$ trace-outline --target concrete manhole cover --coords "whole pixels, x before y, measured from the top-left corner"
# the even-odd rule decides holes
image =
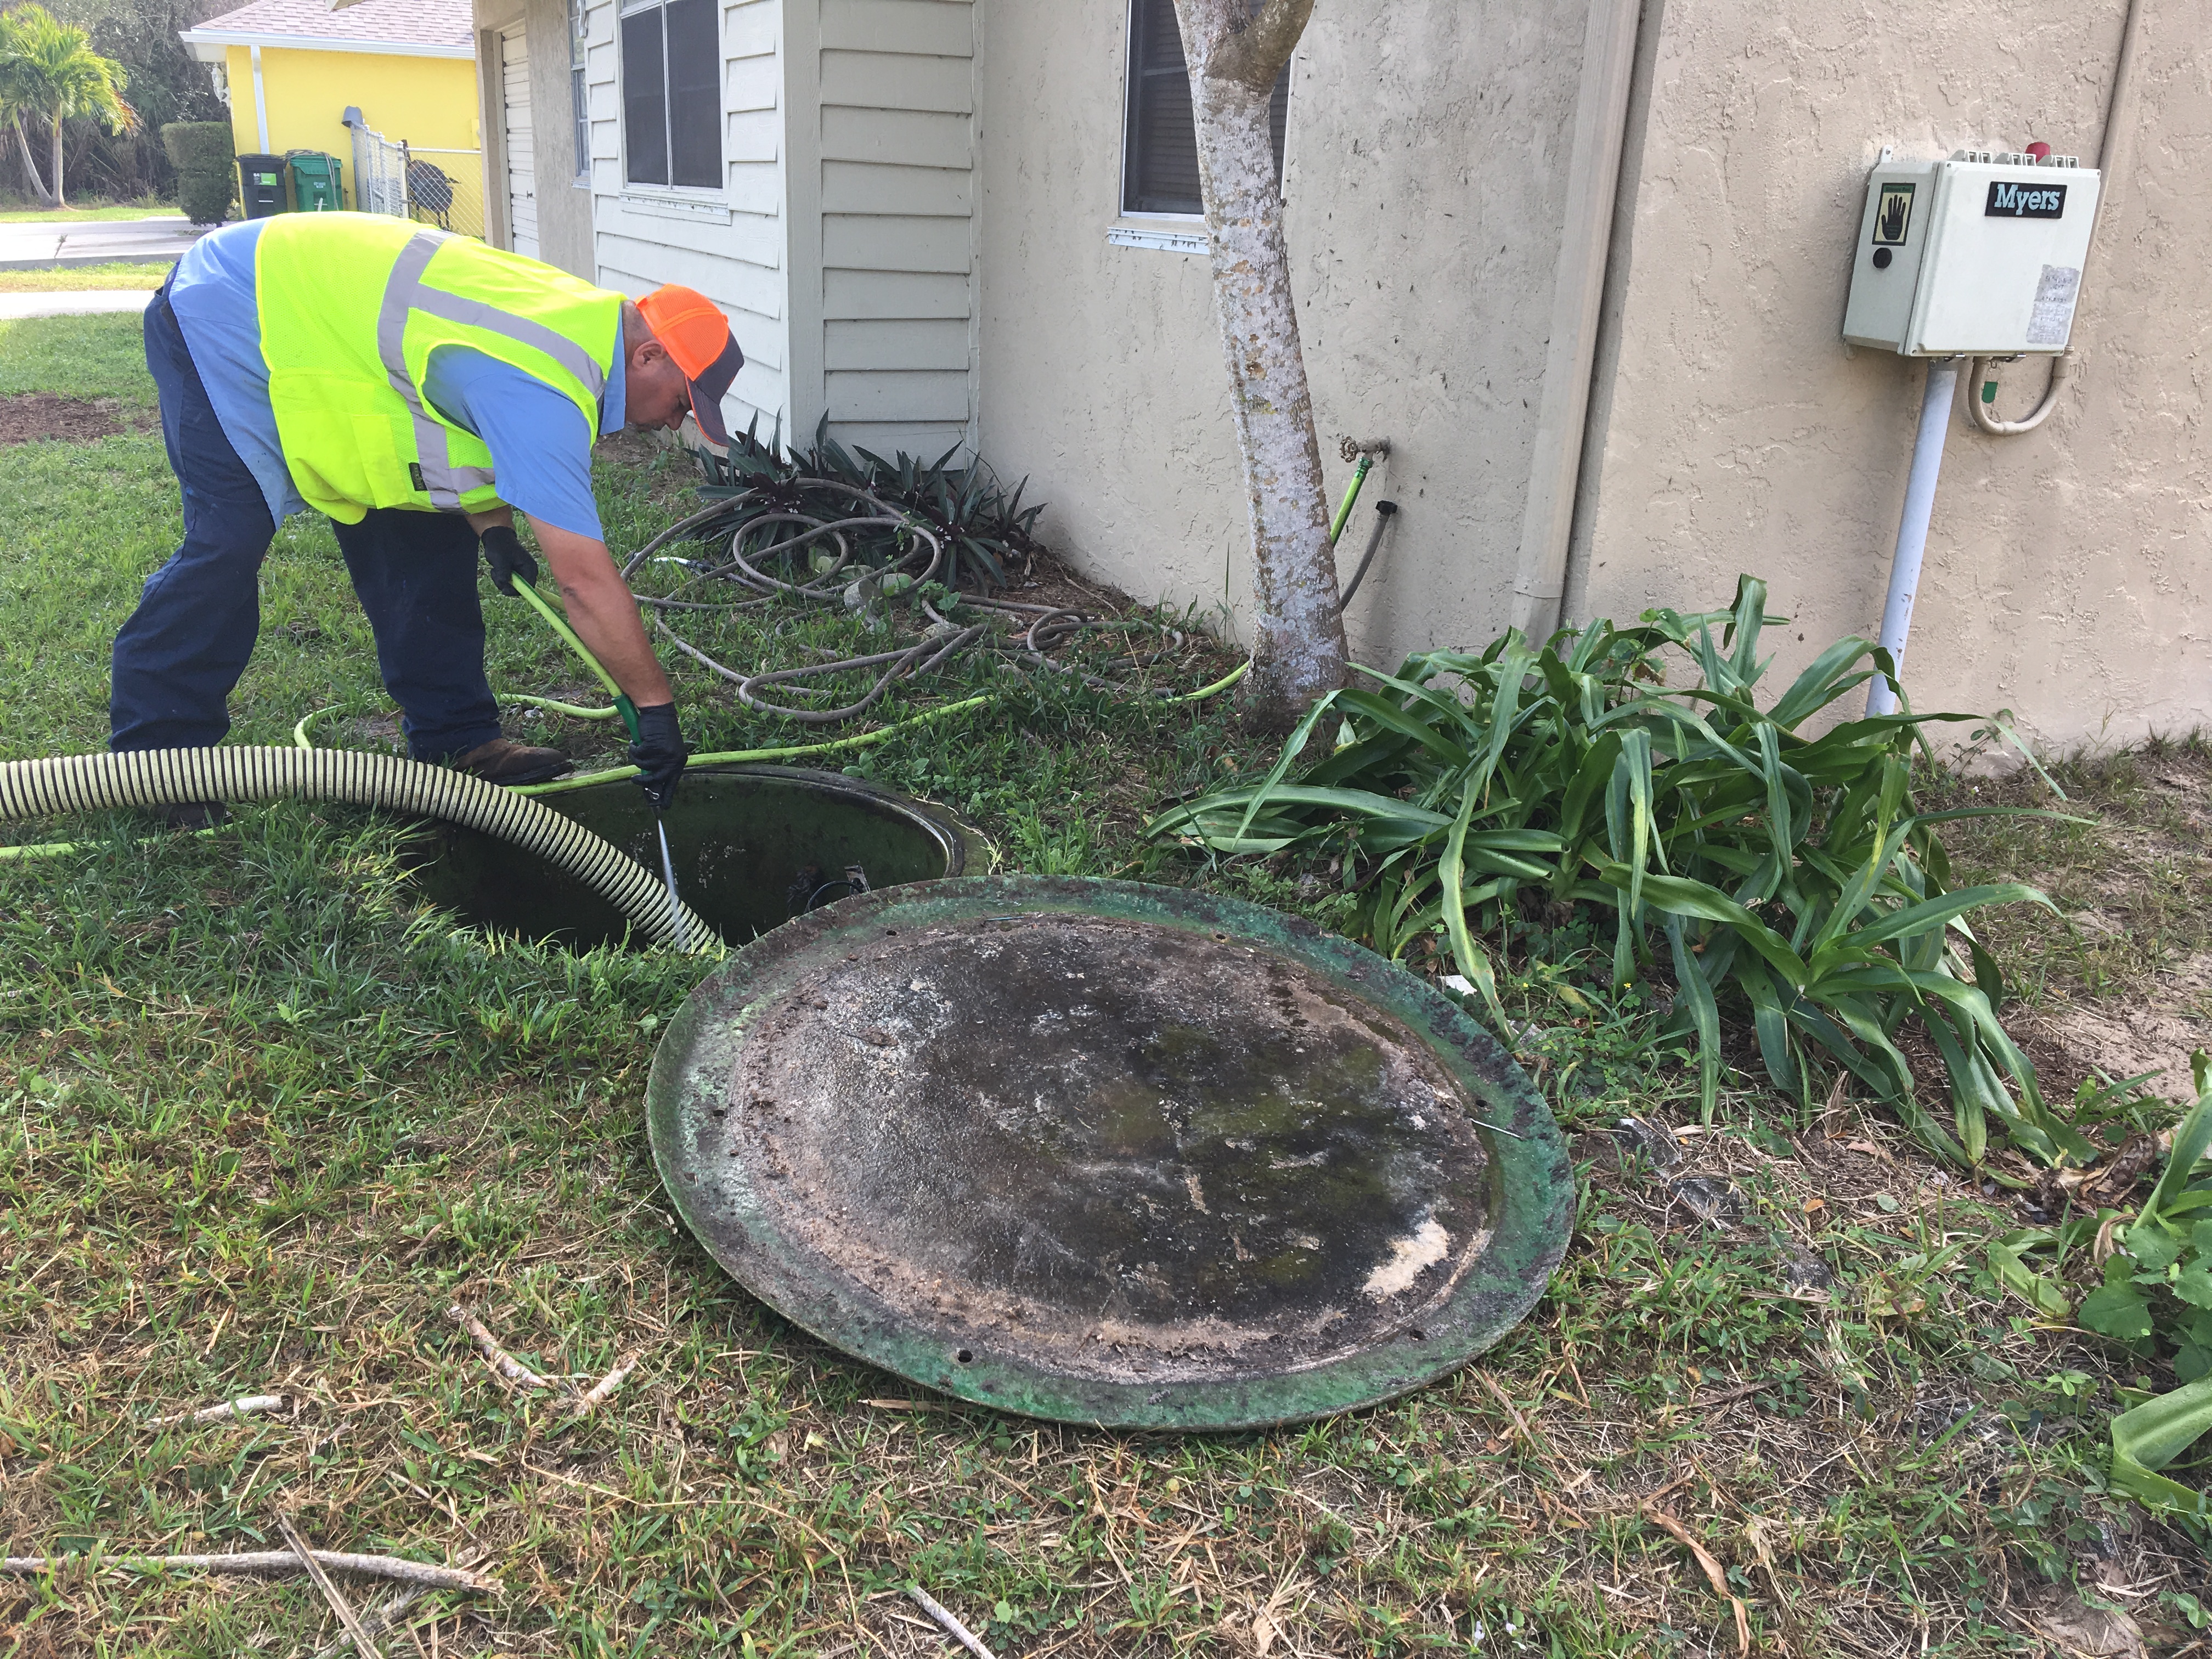
[[[1170,889],[1011,877],[939,882],[849,900],[782,927],[746,949],[693,994],[660,1046],[650,1088],[650,1131],[664,1180],[691,1230],[738,1279],[785,1315],[843,1350],[952,1395],[1042,1418],[1129,1426],[1222,1429],[1314,1417],[1388,1398],[1465,1363],[1528,1311],[1563,1251],[1572,1211],[1571,1176],[1558,1130],[1527,1080],[1489,1036],[1425,984],[1344,940],[1261,908]]]

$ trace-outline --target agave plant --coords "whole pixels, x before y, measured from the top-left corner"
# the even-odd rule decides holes
[[[1008,495],[994,474],[980,462],[957,467],[957,445],[932,463],[902,453],[888,459],[863,448],[848,450],[830,437],[825,416],[810,450],[785,454],[777,431],[763,442],[755,424],[731,445],[726,457],[702,452],[702,498],[732,501],[732,526],[769,514],[808,514],[827,521],[850,517],[848,500],[828,492],[810,492],[810,485],[824,481],[852,486],[895,505],[939,536],[946,552],[939,577],[948,587],[994,588],[1006,584],[1008,568],[1037,551],[1033,531],[1042,505],[1022,506],[1027,480]],[[863,536],[854,551],[862,563],[879,562],[900,551],[894,532]]]
[[[2014,808],[1917,812],[1909,787],[1911,754],[1923,725],[1988,717],[1904,713],[1804,730],[1823,710],[1893,665],[1884,651],[1856,636],[1831,646],[1766,708],[1756,704],[1765,599],[1765,583],[1745,576],[1729,611],[1687,616],[1657,610],[1628,629],[1602,621],[1535,647],[1513,630],[1478,655],[1442,650],[1411,656],[1394,675],[1359,670],[1374,687],[1333,693],[1297,727],[1270,773],[1173,807],[1152,829],[1231,855],[1339,849],[1360,880],[1356,932],[1393,959],[1441,928],[1453,959],[1504,1024],[1486,938],[1521,928],[1524,907],[1591,907],[1613,913],[1613,976],[1626,985],[1663,951],[1675,984],[1675,1019],[1696,1039],[1704,1113],[1710,1121],[1719,1085],[1723,1004],[1749,1012],[1765,1070],[1777,1088],[1805,1098],[1812,1059],[1844,1068],[1896,1110],[1930,1149],[1960,1166],[1982,1164],[1993,1123],[2044,1162],[2087,1162],[2096,1149],[2043,1103],[2033,1066],[1998,1021],[2005,983],[1966,918],[1984,905],[2049,899],[2018,883],[1950,889],[1939,823]],[[1954,1108],[1948,1127],[1920,1105],[1899,1028],[1918,1020],[1948,1074]],[[1291,772],[1325,721],[1339,725],[1338,746],[1293,780]],[[1698,680],[1677,690],[1665,683],[1669,653],[1686,657]]]

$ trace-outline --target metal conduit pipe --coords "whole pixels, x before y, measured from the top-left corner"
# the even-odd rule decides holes
[[[710,951],[720,942],[713,928],[688,905],[672,904],[660,878],[587,829],[530,799],[458,771],[392,757],[342,750],[250,746],[85,754],[0,763],[0,822],[107,808],[285,799],[339,802],[441,819],[484,832],[542,859],[594,889],[657,942]]]

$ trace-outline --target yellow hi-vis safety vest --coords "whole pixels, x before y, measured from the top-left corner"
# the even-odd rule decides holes
[[[327,213],[272,216],[256,245],[257,301],[272,407],[289,474],[304,501],[343,523],[358,523],[371,507],[482,512],[500,504],[489,450],[477,436],[442,418],[423,394],[430,353],[441,345],[468,345],[536,378],[574,401],[592,436],[599,431],[599,402],[616,349],[623,298],[536,261],[404,220],[375,215]]]

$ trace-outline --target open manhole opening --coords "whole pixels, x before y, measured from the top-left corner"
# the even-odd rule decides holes
[[[732,944],[743,944],[793,918],[860,892],[961,874],[988,864],[988,852],[977,834],[940,809],[842,775],[775,767],[696,769],[688,775],[664,821],[682,898]],[[426,897],[484,928],[582,949],[635,940],[639,930],[613,905],[586,884],[495,837],[453,824],[434,824],[410,845],[410,875]],[[586,826],[658,874],[661,866],[656,823],[635,781],[620,781],[540,796],[541,803]]]
[[[1203,895],[1105,882],[1006,878],[943,882],[847,900],[750,945],[695,992],[661,1044],[649,1092],[651,1133],[665,1184],[693,1231],[733,1274],[781,1312],[848,1352],[947,1394],[1040,1417],[1131,1427],[1228,1428],[1306,1419],[1386,1399],[1460,1365],[1516,1323],[1540,1297],[1565,1243],[1573,1188],[1562,1142],[1543,1103],[1498,1045],[1432,988],[1346,941],[1276,913]]]

